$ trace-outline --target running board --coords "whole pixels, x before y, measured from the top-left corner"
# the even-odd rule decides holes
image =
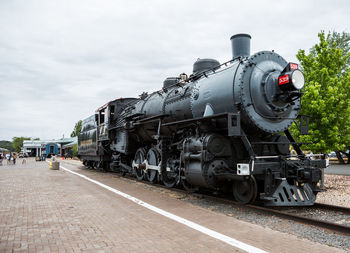
[[[278,187],[277,187],[275,191],[271,196],[267,196],[264,194],[260,194],[260,199],[263,201],[265,206],[310,206],[314,205],[316,197],[308,183],[302,186],[290,185],[286,180],[282,180]]]

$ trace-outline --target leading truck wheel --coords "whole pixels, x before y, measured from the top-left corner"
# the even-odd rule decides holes
[[[257,184],[255,179],[254,176],[250,176],[249,179],[242,181],[235,181],[233,184],[233,195],[236,201],[243,204],[247,204],[252,202],[256,199],[257,195]]]
[[[139,165],[144,163],[143,162],[145,161],[146,153],[144,148],[139,148],[136,152],[134,158],[134,163]],[[137,167],[139,168],[135,168],[136,176],[138,180],[143,180],[145,175],[143,168]]]

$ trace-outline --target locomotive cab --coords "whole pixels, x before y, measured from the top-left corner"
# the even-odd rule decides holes
[[[108,131],[107,129],[109,120],[108,113],[109,109],[108,105],[106,105],[101,108],[100,108],[96,111],[97,119],[98,136],[98,140],[101,141],[107,140],[108,138]]]

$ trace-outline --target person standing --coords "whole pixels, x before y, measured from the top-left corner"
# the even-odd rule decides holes
[[[8,153],[4,156],[6,156],[7,164],[8,166],[10,163],[10,154]]]
[[[22,164],[26,164],[26,156],[24,155],[22,160]]]
[[[16,157],[17,159],[16,153],[13,153],[13,163],[15,166],[16,162]]]
[[[10,165],[13,164],[13,156],[11,152],[10,155],[10,159],[9,163]]]

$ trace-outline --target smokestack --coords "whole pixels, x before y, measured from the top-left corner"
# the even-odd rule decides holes
[[[230,38],[232,47],[232,52],[233,58],[242,57],[249,57],[250,55],[250,44],[251,36],[248,34],[238,34],[234,35]]]

